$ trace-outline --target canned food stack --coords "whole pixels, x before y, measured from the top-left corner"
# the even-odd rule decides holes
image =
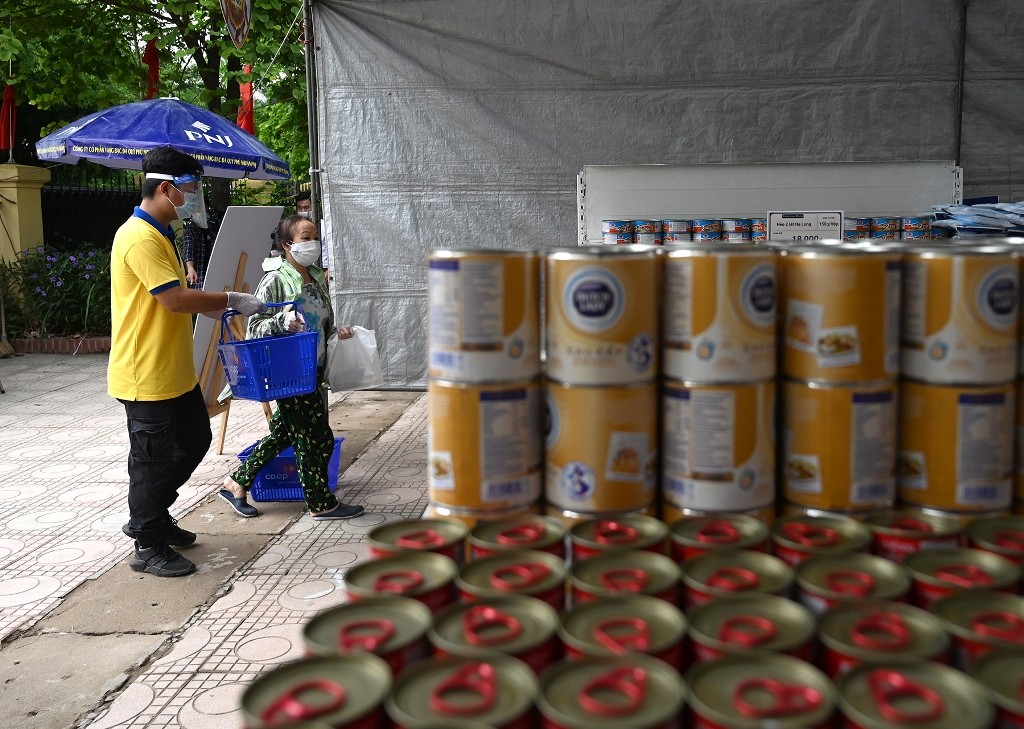
[[[896,486],[897,408],[901,274],[900,253],[886,247],[796,246],[780,248],[782,377],[781,382],[780,475],[784,499],[791,509],[808,513],[819,511],[863,515],[893,506]]]
[[[635,226],[633,220],[602,220],[602,242],[606,245],[628,245],[634,243]]]
[[[668,523],[683,515],[725,512],[770,512],[776,499],[775,476],[776,312],[777,283],[775,255],[771,250],[748,243],[716,243],[674,247],[663,254],[664,277],[661,411],[662,415],[661,482],[663,518]]]
[[[540,509],[542,460],[540,354],[540,256],[535,251],[477,250],[433,250],[428,257],[429,320],[428,411],[428,514],[464,520],[467,524]]]
[[[939,247],[913,247],[904,254],[904,296],[901,349],[902,379],[900,397],[899,495],[901,501],[927,511],[970,517],[1009,509],[1013,499],[1016,400],[1022,375],[1018,364],[1019,332],[1020,255],[1013,247],[997,245],[946,245]]]
[[[646,246],[560,248],[546,254],[546,412],[545,490],[548,512],[572,520],[605,513],[640,512],[653,509],[656,501],[657,425],[657,384],[660,329],[659,304],[660,285],[656,250]]]
[[[734,514],[682,520],[668,528],[653,518],[627,516],[581,522],[568,531],[553,517],[529,516],[481,524],[469,531],[457,523],[425,520],[384,524],[367,533],[372,560],[352,566],[345,578],[351,602],[319,612],[302,629],[306,657],[265,671],[242,693],[241,708],[247,728],[268,729],[303,717],[333,727],[490,727],[588,729],[597,726],[660,727],[865,727],[925,726],[982,729],[1023,726],[1024,716],[1024,597],[1019,596],[1020,566],[993,553],[922,541],[899,563],[865,553],[872,542],[867,525],[848,518],[795,516],[772,526]],[[979,540],[1020,524],[990,523]],[[568,535],[573,564],[566,564]]]
[[[661,245],[663,242],[663,224],[661,220],[649,219],[633,220],[634,234],[634,243],[642,245]]]

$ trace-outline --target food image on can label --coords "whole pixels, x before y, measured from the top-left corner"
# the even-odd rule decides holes
[[[782,394],[783,424],[783,463],[781,469],[785,499],[798,504],[828,510],[846,510],[891,505],[895,492],[897,396],[895,383],[866,384],[862,386],[825,386],[817,384],[784,381]]]
[[[781,296],[783,331],[783,374],[800,379],[836,382],[860,382],[886,380],[896,376],[899,367],[900,257],[897,252],[872,250],[845,251],[832,247],[824,251],[819,247],[813,250],[797,247],[783,250],[780,259]]]
[[[460,508],[503,509],[531,503],[540,497],[541,474],[540,383],[536,380],[505,385],[468,385],[432,380],[428,384],[428,479],[430,500],[435,503]]]
[[[659,295],[656,250],[635,246],[552,252],[547,258],[547,332],[546,371],[548,376],[559,381],[574,384],[620,384],[649,381],[658,372],[659,323],[657,314]]]
[[[653,503],[655,496],[657,449],[657,384],[653,383],[620,387],[576,387],[549,381],[546,390],[546,471],[545,490],[548,503],[568,510],[582,512],[601,512],[639,510]]]
[[[664,333],[663,354],[665,375],[677,379],[710,382],[747,381],[774,377],[776,369],[776,312],[777,288],[775,256],[769,251],[752,247],[737,246],[732,252],[722,247],[698,247],[670,252],[665,258]]]
[[[540,372],[539,255],[533,252],[497,251],[436,251],[430,252],[428,264],[429,332],[429,375],[440,378],[471,382],[530,378]]]
[[[688,385],[666,381],[662,393],[662,489],[665,500],[686,508],[714,511],[743,511],[760,507],[772,502],[775,496],[775,445],[774,441],[775,387],[774,379],[745,385]]]
[[[1017,253],[987,246],[973,251],[958,247],[951,250],[928,250],[908,253],[904,263],[904,286],[901,361],[903,375],[933,383],[994,384],[1014,379],[1017,365],[1020,274]]]
[[[1013,385],[981,387],[955,387],[925,384],[906,380],[901,385],[899,474],[899,496],[905,502],[941,509],[972,511],[990,510],[1008,507],[1012,498],[1014,391]]]

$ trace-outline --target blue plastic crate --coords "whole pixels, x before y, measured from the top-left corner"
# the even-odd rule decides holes
[[[249,494],[253,501],[300,501],[304,499],[303,490],[299,480],[293,448],[289,447],[265,465],[257,476]],[[328,483],[330,491],[335,492],[339,476],[343,436],[334,439],[334,450],[328,465]],[[249,457],[257,444],[255,443],[237,454],[238,459],[243,462]]]

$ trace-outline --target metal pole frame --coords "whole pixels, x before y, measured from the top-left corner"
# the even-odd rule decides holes
[[[322,219],[320,187],[320,167],[318,116],[318,98],[316,64],[316,36],[313,20],[313,5],[316,0],[303,0],[303,27],[302,34],[304,46],[306,65],[307,111],[307,122],[309,134],[310,184],[311,200],[314,220]]]

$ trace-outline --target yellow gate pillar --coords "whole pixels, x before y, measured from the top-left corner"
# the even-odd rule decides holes
[[[35,248],[44,244],[40,188],[51,180],[51,171],[41,167],[8,163],[2,163],[0,167],[0,260],[13,260],[18,252]]]

